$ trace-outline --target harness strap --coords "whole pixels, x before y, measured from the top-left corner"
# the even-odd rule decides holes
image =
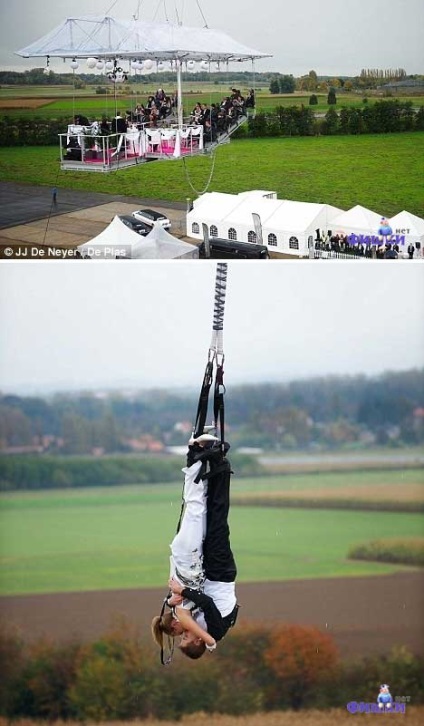
[[[207,416],[209,393],[212,382],[213,374],[213,359],[209,359],[206,365],[205,372],[199,398],[194,429],[194,438],[200,436],[203,432]]]
[[[222,452],[224,450],[225,434],[225,411],[224,400],[225,388],[223,380],[224,371],[223,368],[223,364],[217,366],[215,378],[214,395],[214,418],[215,426],[219,423]]]

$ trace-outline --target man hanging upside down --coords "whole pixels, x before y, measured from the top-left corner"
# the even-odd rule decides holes
[[[235,593],[236,565],[230,545],[228,520],[231,467],[226,457],[230,445],[226,444],[222,448],[215,437],[206,434],[190,441],[188,453],[183,495],[185,510],[180,529],[171,545],[171,573],[169,585],[172,594],[168,599],[168,605],[173,609],[165,615],[153,619],[152,626],[153,637],[162,648],[164,632],[173,637],[181,635],[179,647],[184,654],[194,659],[202,656],[206,649],[213,650],[217,643],[236,622],[238,607]]]

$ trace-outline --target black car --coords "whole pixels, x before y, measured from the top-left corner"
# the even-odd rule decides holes
[[[270,256],[266,246],[252,243],[232,241],[213,237],[209,238],[210,258],[221,259],[268,259]],[[206,258],[205,241],[199,247],[199,258]]]
[[[118,215],[123,224],[124,224],[138,234],[142,236],[146,236],[152,231],[152,227],[139,220],[138,220],[131,215]]]

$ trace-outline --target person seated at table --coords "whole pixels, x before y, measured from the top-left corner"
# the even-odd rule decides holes
[[[134,113],[135,120],[137,124],[142,124],[146,122],[146,117],[148,116],[148,112],[143,104],[137,104]]]
[[[172,110],[171,104],[171,100],[169,96],[166,96],[164,100],[161,103],[159,109],[159,119],[163,120],[168,116],[171,114]]]
[[[255,106],[255,94],[254,89],[250,89],[249,93],[245,101],[245,108],[254,108]]]
[[[159,118],[159,110],[154,101],[153,100],[149,113],[149,118],[150,126],[156,126]]]
[[[117,115],[112,121],[112,133],[117,134],[126,133],[127,129],[127,124],[126,119],[122,117],[120,112],[118,111]]]
[[[87,117],[83,115],[78,114],[74,116],[74,121],[75,125],[87,126],[91,125]]]
[[[196,104],[191,114],[191,120],[194,125],[202,124],[203,120],[203,111],[202,107],[200,103],[196,103]]]
[[[67,145],[66,150],[66,154],[65,158],[75,160],[81,160],[81,150],[80,146],[78,142],[78,136],[71,136]]]
[[[165,93],[163,89],[159,88],[160,89],[157,89],[154,99],[157,106],[160,107],[160,105],[165,99]]]
[[[103,116],[101,121],[100,124],[100,135],[105,136],[105,135],[109,135],[111,132],[111,128],[110,123],[106,116]]]

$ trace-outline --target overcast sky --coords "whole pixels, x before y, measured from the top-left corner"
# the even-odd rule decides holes
[[[26,392],[113,387],[199,387],[211,336],[215,262],[167,262],[153,263],[124,261],[104,264],[100,262],[0,263],[0,313],[2,322],[2,341],[0,357],[0,388],[4,391]],[[253,262],[229,264],[224,338],[227,384],[260,381],[285,381],[322,374],[375,374],[388,370],[402,370],[424,366],[424,264],[406,261],[365,263],[299,262]]]
[[[210,2],[198,0],[209,27],[223,30],[245,45],[273,54],[273,58],[256,62],[258,71],[272,70],[299,76],[313,69],[320,75],[358,75],[362,68],[404,68],[408,74],[422,74],[424,70],[423,35],[424,19],[424,0],[312,0],[297,0],[291,3],[278,0],[262,0],[258,2],[242,0],[214,0]],[[22,60],[13,55],[15,51],[28,45],[49,32],[67,17],[108,13],[116,18],[129,19],[136,13],[139,0],[72,0],[20,0],[12,4],[1,0],[0,47],[0,67],[24,70],[42,65],[37,59]],[[203,26],[203,21],[195,0],[175,0],[171,2],[145,0],[140,3],[140,19],[164,21],[164,6],[170,21],[175,21],[175,7],[185,25]],[[53,70],[61,71],[66,67],[60,61],[52,63]],[[243,69],[250,70],[249,65],[244,63]]]

